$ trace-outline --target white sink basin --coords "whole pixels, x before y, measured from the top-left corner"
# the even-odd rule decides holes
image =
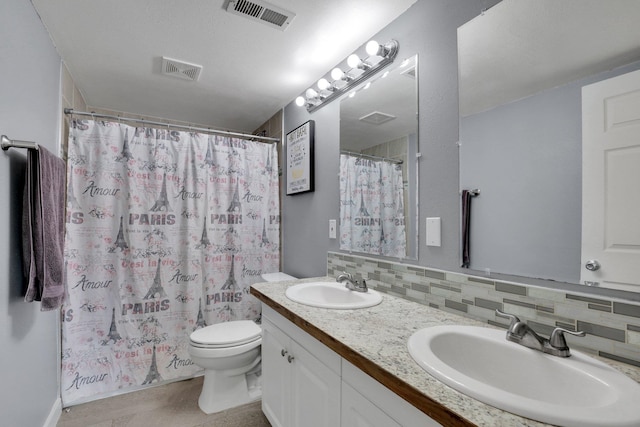
[[[640,426],[640,385],[636,382],[609,366],[573,349],[569,358],[553,356],[536,351],[506,340],[505,331],[481,327],[444,325],[422,329],[414,333],[408,340],[408,348],[411,355],[420,366],[437,379],[458,391],[497,408],[539,421],[564,426],[594,427],[609,426]]]
[[[347,289],[344,284],[333,282],[310,282],[296,285],[287,288],[285,295],[292,301],[311,306],[324,308],[339,309],[354,309],[371,307],[379,304],[382,300],[381,294],[375,290],[369,289],[366,293],[354,291]]]

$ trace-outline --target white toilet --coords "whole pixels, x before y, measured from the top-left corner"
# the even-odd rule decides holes
[[[209,414],[247,403],[259,399],[261,395],[261,388],[259,382],[259,376],[261,357],[261,345],[262,339],[260,326],[251,320],[238,320],[216,324],[199,329],[191,333],[188,350],[193,362],[197,365],[205,369],[203,388],[198,401],[199,406],[202,411]],[[262,275],[264,280],[268,282],[288,280],[294,280],[294,277],[281,273],[271,273]],[[248,375],[252,375],[253,383],[249,385]]]

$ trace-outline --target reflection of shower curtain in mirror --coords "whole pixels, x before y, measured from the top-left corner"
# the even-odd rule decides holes
[[[406,243],[402,172],[401,165],[342,154],[340,160],[340,249],[401,258],[406,256]]]
[[[62,333],[62,398],[65,405],[151,384],[191,376],[198,370],[187,352],[189,334],[199,327],[236,319],[257,319],[260,315],[259,301],[248,293],[250,285],[260,280],[260,274],[279,271],[279,207],[277,150],[274,144],[167,129],[137,128],[114,122],[75,120],[72,124],[69,139],[67,209],[67,234],[65,244],[66,277],[69,296],[64,307]]]

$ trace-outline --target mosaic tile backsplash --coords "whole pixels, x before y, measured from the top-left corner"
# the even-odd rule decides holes
[[[619,300],[596,297],[583,294],[496,280],[399,263],[340,253],[328,252],[327,263],[327,275],[334,277],[345,271],[364,278],[372,289],[449,312],[506,328],[509,322],[495,315],[495,308],[516,315],[540,334],[549,336],[554,327],[561,327],[574,331],[585,331],[587,336],[582,338],[566,335],[569,347],[594,352],[600,356],[640,367],[640,305]]]

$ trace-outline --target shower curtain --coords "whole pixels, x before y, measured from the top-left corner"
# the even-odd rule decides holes
[[[379,160],[373,160],[341,153],[339,178],[340,184],[340,249],[402,258],[406,256],[406,245],[403,182],[401,165]]]
[[[62,397],[64,406],[155,383],[191,376],[200,369],[193,364],[187,351],[188,337],[197,328],[234,319],[259,319],[260,304],[249,292],[249,286],[260,280],[260,274],[279,271],[279,189],[276,145],[247,140],[166,129],[134,127],[116,122],[85,120],[73,120],[70,131],[67,175],[67,229],[65,249],[67,300],[63,308],[62,353]]]

